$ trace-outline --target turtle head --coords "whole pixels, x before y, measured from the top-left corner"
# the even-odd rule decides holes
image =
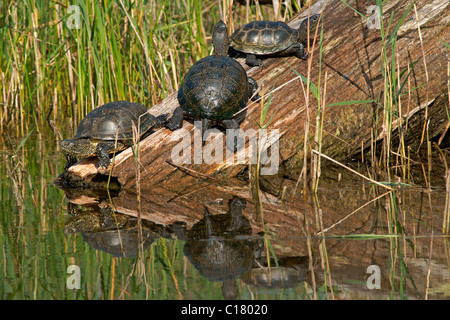
[[[318,24],[320,16],[320,14],[314,14],[309,17],[309,19],[307,18],[303,20],[298,30],[299,36],[299,42],[305,43],[307,41],[308,35],[308,27],[309,29],[309,36],[311,40],[314,36],[317,24]]]
[[[213,30],[212,40],[214,49],[214,55],[218,56],[223,57],[227,56],[229,44],[228,41],[228,30],[226,25],[222,20],[217,23],[216,24]]]
[[[82,159],[94,155],[96,152],[96,144],[88,138],[81,138],[79,139],[69,139],[60,141],[60,146],[63,153],[72,158]]]

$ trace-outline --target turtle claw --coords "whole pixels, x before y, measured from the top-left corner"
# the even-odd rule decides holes
[[[99,159],[98,166],[99,168],[106,169],[111,163],[111,161],[108,156],[107,158],[103,158]]]
[[[67,160],[66,164],[64,168],[64,170],[67,170],[73,165],[77,162],[77,159],[73,157],[72,157],[68,154],[66,154],[66,160]]]
[[[246,64],[251,67],[258,67],[263,65],[263,61],[260,59],[256,58],[256,56],[252,54],[247,54],[246,59]]]
[[[165,127],[172,131],[176,130],[182,127],[184,116],[185,113],[183,109],[179,107],[177,107],[174,111],[172,117],[165,122]]]

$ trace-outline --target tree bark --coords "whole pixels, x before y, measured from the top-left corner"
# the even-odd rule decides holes
[[[450,6],[447,0],[416,0],[418,21],[413,7],[399,29],[395,51],[396,63],[395,67],[398,74],[404,71],[400,83],[410,74],[404,85],[398,104],[399,109],[390,111],[394,119],[392,128],[386,128],[380,120],[384,111],[382,105],[375,103],[383,95],[384,83],[380,61],[382,39],[375,17],[371,12],[373,1],[358,1],[350,3],[354,9],[370,17],[367,21],[339,0],[318,1],[311,9],[311,14],[322,12],[323,26],[323,44],[321,61],[319,57],[319,41],[312,48],[309,60],[300,60],[294,57],[286,57],[265,59],[262,67],[246,68],[248,74],[258,82],[264,106],[271,98],[266,120],[271,119],[268,130],[279,130],[279,161],[284,170],[283,174],[293,178],[298,177],[305,154],[309,155],[316,134],[318,109],[323,111],[322,127],[321,152],[339,161],[345,161],[371,146],[375,137],[380,140],[386,137],[388,130],[393,133],[392,143],[397,142],[400,135],[406,135],[405,142],[417,147],[421,145],[424,129],[428,127],[428,139],[435,139],[441,142],[447,139],[448,119],[448,53],[444,43],[450,44]],[[249,157],[242,163],[232,160],[216,163],[175,163],[172,153],[175,147],[180,146],[180,139],[194,140],[194,124],[184,121],[183,130],[171,131],[167,129],[161,129],[140,142],[136,159],[130,147],[116,156],[111,174],[124,188],[135,189],[138,181],[141,190],[148,190],[157,185],[182,185],[195,184],[196,180],[226,180],[237,176],[248,168]],[[108,175],[111,171],[97,169],[97,159],[86,159],[71,167],[59,177],[59,181],[93,181],[101,175]],[[396,0],[385,3],[382,21],[386,30],[391,16],[393,20],[387,32],[391,33],[411,2],[404,0]],[[252,129],[257,132],[262,108],[261,103],[249,101],[247,115],[240,128],[245,131]],[[152,107],[150,112],[155,115],[173,112],[178,104],[175,91],[159,104]],[[311,83],[318,87],[321,97],[320,106],[312,93],[307,94],[307,88],[298,75],[309,76]],[[289,24],[295,29],[309,13],[305,11]],[[340,102],[374,100],[370,103],[345,105],[332,105]],[[248,150],[248,144],[235,154],[240,156]],[[190,148],[192,162],[194,158],[195,148]],[[223,146],[223,160],[228,150]],[[212,144],[206,142],[203,150]],[[215,137],[223,139],[223,133]],[[388,49],[389,58],[392,52]],[[244,65],[243,59],[238,60]]]

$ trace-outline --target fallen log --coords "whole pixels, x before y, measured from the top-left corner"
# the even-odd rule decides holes
[[[247,69],[248,74],[257,81],[261,89],[263,108],[271,95],[270,104],[266,119],[271,119],[268,129],[278,133],[278,148],[272,148],[272,154],[277,154],[277,159],[269,159],[268,166],[279,165],[284,175],[296,180],[301,169],[304,153],[308,155],[313,144],[319,107],[313,94],[309,94],[309,101],[305,103],[306,85],[298,74],[307,77],[308,63],[311,62],[310,77],[311,84],[318,85],[319,75],[321,79],[320,91],[326,85],[326,96],[321,98],[327,103],[323,113],[321,152],[339,161],[345,161],[371,146],[374,132],[379,132],[378,139],[383,139],[388,129],[400,136],[400,128],[407,131],[408,143],[420,145],[424,126],[428,126],[429,139],[447,140],[448,116],[448,59],[444,43],[450,43],[450,7],[447,0],[436,0],[432,2],[421,0],[415,2],[417,13],[412,9],[399,29],[396,46],[397,72],[411,73],[398,103],[402,109],[391,112],[397,119],[391,128],[384,128],[382,123],[373,121],[385,111],[375,102],[383,91],[384,80],[381,74],[380,54],[383,43],[376,22],[376,15],[370,14],[373,1],[358,1],[354,9],[370,16],[368,20],[363,19],[353,10],[338,0],[321,1],[311,6],[311,13],[322,13],[323,25],[323,45],[321,63],[317,42],[309,62],[292,57],[265,59],[263,67]],[[124,188],[134,189],[138,185],[141,190],[150,189],[156,185],[193,185],[197,179],[231,179],[246,170],[249,164],[249,142],[232,156],[226,158],[227,148],[223,143],[220,148],[213,148],[215,142],[225,140],[222,133],[218,133],[212,141],[206,143],[203,149],[196,148],[194,124],[184,121],[183,129],[172,132],[167,129],[161,129],[140,142],[136,153],[130,148],[115,156],[114,166],[105,170],[97,168],[97,159],[85,159],[64,172],[59,178],[68,184],[81,182],[88,183],[108,174]],[[392,15],[391,31],[410,5],[410,1],[398,0],[387,3],[384,8],[383,19],[386,28]],[[240,127],[245,132],[252,130],[258,135],[258,122],[261,118],[262,107],[261,102],[249,102],[246,118]],[[159,104],[152,107],[150,111],[155,115],[173,112],[178,104],[175,91]],[[305,11],[289,24],[296,28],[309,13]],[[218,162],[209,163],[199,156],[205,154],[211,158],[217,155]],[[371,100],[371,103],[345,105],[339,102]],[[187,150],[183,162],[173,160],[180,156],[182,150]],[[309,142],[309,147],[305,149],[304,141]]]

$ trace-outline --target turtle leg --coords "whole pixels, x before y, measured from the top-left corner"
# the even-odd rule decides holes
[[[240,126],[240,124],[245,116],[246,112],[244,111],[243,110],[242,115],[240,114],[233,118],[224,120],[221,121],[221,126],[226,129],[231,129],[238,130]],[[238,136],[234,135],[234,138],[232,142],[232,147],[231,149],[228,145],[228,137],[227,140],[227,147],[235,153],[238,149]]]
[[[205,134],[207,130],[211,127],[211,120],[206,118],[202,118],[201,121],[202,129],[202,146],[204,145],[205,141]]]
[[[165,125],[167,121],[168,115],[169,114],[163,114],[156,117],[156,123],[155,127],[158,128],[159,128]]]
[[[165,123],[166,124],[168,116],[168,114],[163,114],[155,117],[156,116],[151,115],[153,123],[153,125],[150,125],[148,129],[144,132],[141,132],[141,136],[140,140],[142,140],[149,136],[150,134],[155,132],[158,129],[164,127]]]
[[[305,60],[308,58],[308,54],[305,49],[304,45],[301,43],[300,43],[293,45],[290,49],[289,47],[289,51],[293,53],[293,55],[300,59]]]
[[[261,66],[263,64],[262,60],[256,58],[256,55],[252,54],[247,54],[246,59],[246,64],[250,66],[250,67]]]
[[[253,78],[249,77],[248,78],[249,87],[250,97],[252,101],[256,101],[260,99],[261,98],[260,95],[256,93],[257,89],[258,89],[258,85],[257,83]]]
[[[108,154],[115,148],[115,141],[103,141],[99,143],[98,143],[96,152],[99,159],[98,166],[101,168],[106,168],[110,165],[111,161]]]
[[[242,53],[234,49],[230,46],[228,50],[228,53],[229,57],[234,58],[243,57]]]
[[[182,123],[186,112],[180,107],[177,107],[174,111],[172,116],[170,119],[169,118],[165,124],[166,127],[172,131],[173,131],[182,127]]]
[[[77,162],[77,159],[74,157],[70,156],[70,154],[66,154],[66,160],[67,160],[64,170],[67,170],[68,169]]]

